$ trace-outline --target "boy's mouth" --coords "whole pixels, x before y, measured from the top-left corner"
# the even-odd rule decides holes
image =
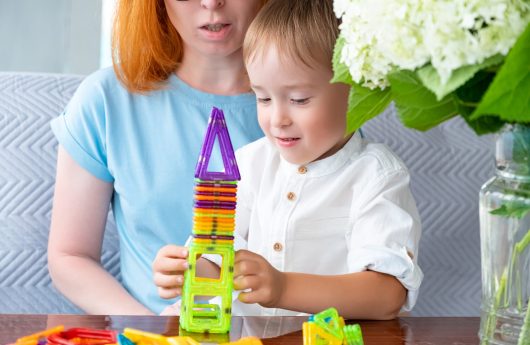
[[[276,141],[276,145],[277,145],[280,147],[287,148],[291,148],[296,146],[298,142],[301,138],[297,137],[275,137]]]
[[[282,138],[280,137],[275,137],[279,140],[283,142],[290,142],[299,140],[301,138],[291,137]]]

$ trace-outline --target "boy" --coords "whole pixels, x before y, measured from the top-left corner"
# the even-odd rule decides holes
[[[291,315],[295,312],[316,313],[333,305],[344,318],[393,319],[401,309],[410,310],[415,302],[423,274],[417,264],[417,251],[420,232],[419,216],[409,188],[409,175],[403,163],[383,145],[368,143],[357,133],[344,137],[349,86],[342,84],[329,84],[333,74],[331,64],[333,49],[338,33],[338,23],[333,13],[332,1],[296,0],[270,0],[248,29],[244,44],[244,56],[250,81],[258,102],[258,120],[267,137],[244,147],[236,153],[242,179],[238,186],[238,206],[236,218],[236,254],[234,270],[234,289],[242,291],[233,306],[233,315]],[[154,264],[154,278],[161,297],[169,299],[180,294],[187,253],[183,247],[167,246],[160,250]],[[215,276],[219,267],[205,258],[201,258],[201,276]]]

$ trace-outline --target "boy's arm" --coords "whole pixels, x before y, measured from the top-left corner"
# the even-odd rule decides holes
[[[279,301],[277,307],[292,310],[315,314],[330,307],[335,307],[340,315],[348,319],[366,319],[385,320],[395,318],[405,302],[407,291],[395,277],[374,271],[364,271],[360,272],[342,275],[327,276],[297,273],[285,273],[285,285]]]
[[[317,313],[330,307],[335,307],[343,317],[350,319],[378,319],[383,320],[395,318],[405,302],[407,292],[403,285],[393,276],[373,271],[367,271],[333,276],[298,273],[286,273],[278,271],[263,257],[250,251],[242,250],[236,253],[234,277],[234,286],[236,290],[248,290],[240,293],[239,298],[243,303],[258,303],[264,307],[288,309],[308,313]]]

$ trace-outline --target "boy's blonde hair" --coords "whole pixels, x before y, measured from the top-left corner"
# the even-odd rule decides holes
[[[248,29],[243,46],[244,61],[247,63],[266,51],[268,46],[272,44],[277,48],[281,58],[297,59],[307,66],[312,67],[317,64],[331,68],[334,47],[339,31],[338,27],[339,21],[333,13],[333,0],[269,0],[259,13]]]

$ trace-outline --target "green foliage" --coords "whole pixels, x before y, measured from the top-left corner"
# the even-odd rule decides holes
[[[419,78],[414,72],[408,71],[397,71],[389,75],[389,80],[391,84],[392,93],[392,97],[396,104],[400,118],[404,125],[408,127],[424,131],[434,127],[458,114],[458,106],[456,97],[452,95],[444,97],[441,101],[437,101],[435,95],[428,89],[424,86]]]
[[[344,37],[340,36],[335,46],[333,61],[334,78],[330,82],[341,82],[352,86],[349,98],[349,105],[347,115],[347,131],[352,132],[383,111],[391,101],[395,101],[400,119],[405,126],[423,131],[428,130],[459,114],[478,135],[496,132],[506,123],[530,123],[530,28],[529,24],[507,56],[496,55],[477,65],[465,66],[454,71],[446,84],[442,84],[437,73],[431,65],[427,65],[415,71],[400,70],[392,72],[387,76],[391,86],[383,90],[366,88],[353,81],[346,65],[340,62],[340,55],[345,42]]]
[[[513,146],[512,157],[513,161],[517,164],[516,170],[517,174],[526,176],[530,176],[530,130],[528,130],[523,127],[515,127],[513,134]],[[530,186],[526,189],[530,190]]]
[[[391,101],[391,96],[390,89],[381,90],[377,89],[371,90],[354,83],[353,84],[350,90],[349,99],[349,105],[347,115],[347,127],[346,132],[351,133],[359,128],[367,121],[378,115],[380,113],[388,106]]]
[[[344,37],[339,36],[335,45],[332,63],[333,70],[334,74],[331,83],[344,83],[349,85],[353,85],[354,83],[350,74],[347,66],[340,62],[340,57],[345,41]]]
[[[476,119],[484,115],[488,116],[493,114],[497,116],[502,120],[507,122],[530,123],[530,59],[529,55],[530,49],[530,24],[516,42],[507,56],[504,64],[501,68],[485,94],[480,104],[472,115],[472,119]]]
[[[457,89],[454,93],[458,100],[458,110],[460,114],[470,127],[479,135],[484,134],[493,133],[499,130],[503,125],[505,123],[495,116],[484,116],[477,119],[471,119],[471,115],[475,110],[485,92],[491,83],[495,75],[495,72],[483,71],[478,71],[473,78]]]
[[[464,66],[454,71],[451,75],[449,80],[444,84],[442,83],[439,75],[432,65],[428,65],[422,68],[417,71],[419,79],[421,80],[422,84],[436,95],[437,101],[441,100],[464,84],[474,76],[478,71],[491,66],[497,65],[503,61],[504,57],[501,55],[496,55],[491,57],[480,64]]]
[[[388,88],[384,90],[376,89],[372,90],[361,86],[353,81],[346,65],[340,62],[340,56],[344,43],[344,39],[341,35],[337,41],[334,48],[333,65],[334,76],[331,83],[344,83],[351,86],[349,97],[349,104],[347,114],[347,134],[351,133],[358,129],[367,121],[376,116],[383,111],[391,101],[391,94]]]
[[[511,217],[521,219],[525,217],[530,211],[530,206],[507,202],[500,207],[494,210],[490,211],[491,214],[499,216],[507,217]]]

